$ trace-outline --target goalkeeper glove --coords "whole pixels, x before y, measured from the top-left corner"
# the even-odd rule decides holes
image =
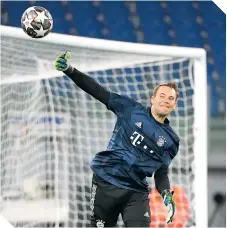
[[[164,195],[164,203],[165,205],[168,209],[168,213],[166,221],[167,223],[171,223],[173,220],[174,215],[176,211],[176,207],[173,197],[173,192],[174,194],[173,190],[171,193],[169,190],[166,190],[161,194]]]
[[[59,71],[65,71],[70,68],[73,68],[70,65],[71,55],[69,51],[66,51],[65,54],[61,54],[57,56],[56,60],[54,62],[55,69]]]

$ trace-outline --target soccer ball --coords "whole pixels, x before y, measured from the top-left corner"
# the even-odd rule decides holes
[[[33,38],[42,38],[48,35],[51,30],[52,30],[53,24],[53,20],[51,15],[49,12],[49,11],[42,7],[38,6],[32,6],[34,7],[29,7],[23,14],[21,20],[21,25],[23,29],[26,34]]]

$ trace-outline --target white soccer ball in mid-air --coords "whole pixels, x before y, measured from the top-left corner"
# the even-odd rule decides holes
[[[26,34],[33,38],[42,38],[48,35],[52,29],[53,25],[53,20],[51,15],[48,10],[45,9],[45,8],[38,6],[32,6],[34,7],[29,7],[23,14],[21,20],[21,25],[23,29]]]

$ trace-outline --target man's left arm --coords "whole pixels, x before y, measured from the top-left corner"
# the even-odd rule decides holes
[[[164,164],[155,172],[154,176],[155,184],[156,188],[163,198],[165,206],[169,207],[168,208],[168,214],[166,222],[169,223],[173,221],[173,219],[175,212],[176,209],[174,200],[173,199],[173,191],[170,190],[170,183],[168,175],[168,165]]]

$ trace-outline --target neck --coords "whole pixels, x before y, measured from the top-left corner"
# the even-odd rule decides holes
[[[156,112],[153,107],[151,107],[151,111],[152,115],[155,119],[157,121],[163,124],[167,116],[165,115],[161,115]]]

